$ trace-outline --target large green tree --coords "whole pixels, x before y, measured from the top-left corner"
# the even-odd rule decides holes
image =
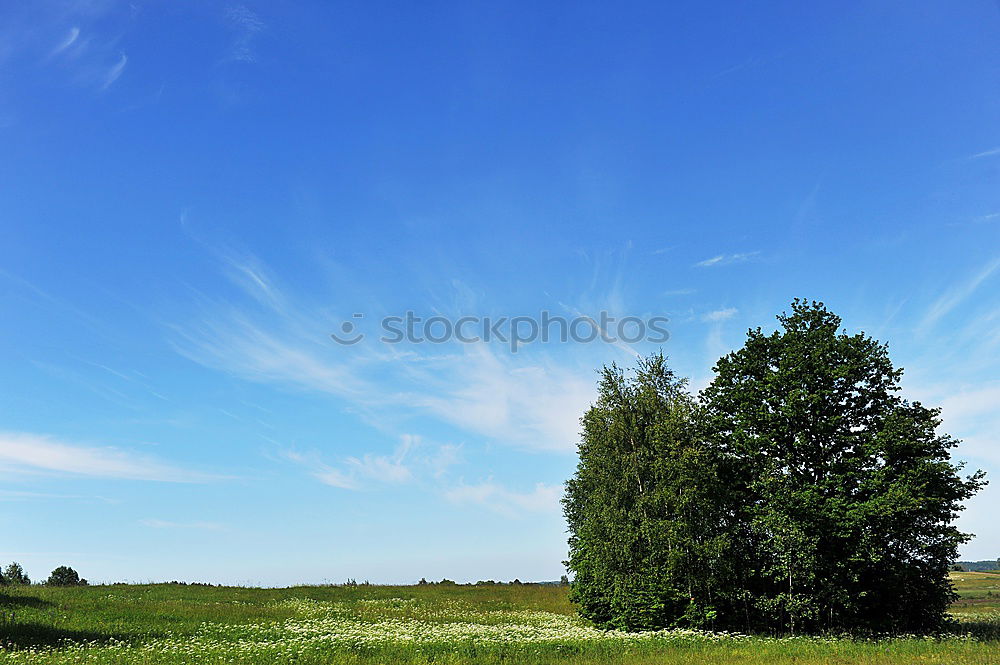
[[[791,313],[779,316],[780,329],[769,335],[751,329],[744,347],[718,360],[713,381],[702,395],[707,435],[719,455],[721,479],[730,489],[728,497],[738,531],[733,534],[740,576],[736,595],[729,597],[728,616],[741,616],[745,628],[793,631],[856,630],[928,632],[940,628],[953,595],[947,573],[959,545],[969,539],[953,525],[962,504],[984,484],[981,471],[963,479],[949,452],[958,443],[946,434],[937,434],[940,412],[899,396],[902,369],[893,368],[886,346],[863,334],[850,335],[840,330],[841,320],[820,303],[795,300]]]
[[[841,320],[820,304],[796,300],[773,334],[751,329],[744,347],[717,361],[714,380],[696,402],[659,354],[643,361],[632,375],[613,366],[603,371],[598,400],[584,415],[579,467],[568,484],[564,504],[570,532],[569,569],[575,573],[572,593],[583,615],[602,625],[633,630],[682,625],[771,632],[872,631],[877,632],[930,632],[941,628],[953,594],[947,572],[960,544],[970,538],[953,525],[963,503],[985,483],[981,471],[964,478],[949,454],[957,441],[937,431],[940,412],[899,396],[901,371],[892,366],[886,346],[865,335],[841,332]]]
[[[711,494],[719,491],[717,474],[697,429],[697,404],[686,390],[685,381],[676,377],[660,354],[641,361],[634,372],[628,373],[614,365],[603,369],[598,399],[582,418],[583,431],[576,474],[569,480],[563,502],[571,536],[568,566],[575,574],[572,595],[583,615],[600,625],[628,629],[646,629],[678,624],[699,625],[710,622],[715,581],[704,573],[725,566],[726,538],[720,535]]]

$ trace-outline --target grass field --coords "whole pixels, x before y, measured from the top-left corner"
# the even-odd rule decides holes
[[[962,598],[953,609],[959,623],[955,635],[932,638],[900,638],[884,640],[853,640],[842,638],[769,638],[683,632],[625,634],[593,630],[575,617],[564,587],[542,586],[295,587],[282,590],[168,585],[121,585],[72,588],[10,587],[0,594],[0,633],[4,643],[0,663],[63,664],[296,663],[306,665],[325,663],[628,663],[641,664],[708,663],[887,664],[891,663],[1000,664],[1000,573],[957,573],[952,576]]]

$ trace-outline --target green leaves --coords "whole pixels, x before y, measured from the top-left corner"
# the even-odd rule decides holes
[[[650,629],[674,625],[702,625],[715,617],[711,603],[713,583],[705,571],[718,567],[722,546],[715,535],[721,517],[712,513],[716,505],[707,494],[719,491],[711,457],[698,432],[698,404],[685,390],[686,382],[674,375],[661,354],[642,360],[630,375],[614,365],[603,370],[597,403],[583,416],[583,436],[579,447],[580,461],[576,475],[568,482],[564,505],[571,535],[569,568],[576,573],[572,593],[583,615],[601,625],[632,630]]]
[[[695,400],[658,354],[642,361],[632,374],[613,366],[603,371],[597,403],[584,415],[580,463],[563,499],[571,534],[569,568],[577,574],[573,594],[584,615],[603,625],[639,630],[675,625],[778,632],[827,631],[925,632],[941,629],[952,594],[946,574],[960,544],[969,538],[952,525],[964,502],[985,484],[981,471],[963,479],[949,452],[958,442],[938,432],[938,412],[898,396],[902,371],[893,367],[886,346],[864,335],[840,332],[841,320],[820,303],[795,300],[791,313],[777,317],[782,328],[769,335],[751,329],[744,347],[717,361],[713,383]]]

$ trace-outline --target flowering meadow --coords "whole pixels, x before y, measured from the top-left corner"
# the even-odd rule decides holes
[[[595,629],[576,617],[564,587],[525,585],[379,587],[375,586],[313,587],[262,589],[176,585],[117,585],[61,589],[41,587],[8,588],[0,597],[1,663],[35,664],[272,663],[786,663],[1000,663],[1000,605],[992,596],[1000,575],[966,573],[955,581],[964,599],[954,608],[958,622],[953,634],[931,637],[849,639],[845,637],[769,637],[690,631],[625,633]]]

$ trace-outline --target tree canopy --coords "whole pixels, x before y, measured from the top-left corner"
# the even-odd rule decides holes
[[[751,329],[742,348],[719,359],[712,382],[696,400],[658,354],[642,361],[631,375],[614,366],[603,369],[597,402],[584,414],[577,472],[567,484],[564,506],[570,533],[569,569],[575,573],[573,596],[585,616],[602,625],[631,629],[686,626],[793,633],[829,631],[924,632],[940,629],[953,594],[947,574],[959,545],[969,539],[953,525],[963,503],[985,483],[981,471],[964,478],[949,454],[958,441],[937,431],[940,412],[899,396],[901,371],[892,366],[886,346],[865,335],[840,332],[841,320],[819,303],[795,300],[791,313],[779,316],[780,329],[770,334]]]
[[[662,354],[641,361],[631,376],[615,365],[603,369],[597,403],[584,415],[579,467],[574,477],[568,481],[564,505],[571,535],[569,568],[576,574],[571,593],[584,616],[602,625],[627,629],[648,629],[685,622],[699,624],[710,618],[707,599],[711,597],[711,584],[702,571],[725,565],[726,536],[717,534],[710,495],[722,490],[697,428],[697,402],[686,392],[686,382],[674,376]]]
[[[66,566],[59,566],[53,570],[45,583],[48,586],[83,586],[87,585],[87,580],[81,579],[78,573],[73,568]]]
[[[4,569],[2,577],[4,584],[15,585],[28,585],[32,582],[18,562],[12,562]]]

